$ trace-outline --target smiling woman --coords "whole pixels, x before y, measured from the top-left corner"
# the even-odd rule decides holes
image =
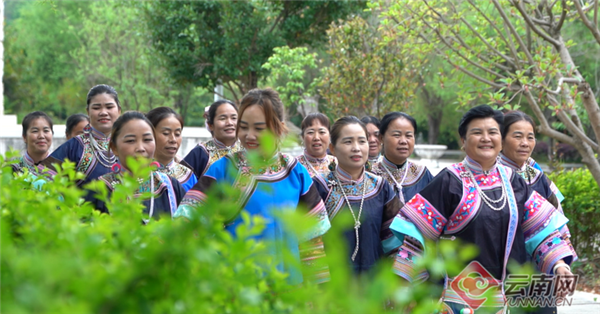
[[[285,263],[283,257],[287,252],[300,261],[300,252],[299,245],[303,242],[317,238],[325,233],[330,226],[322,201],[307,170],[292,157],[278,151],[277,144],[275,152],[266,152],[261,149],[259,138],[267,130],[274,134],[278,142],[286,133],[284,122],[284,108],[277,92],[271,89],[253,89],[247,93],[241,101],[238,135],[245,150],[229,154],[213,163],[195,186],[187,192],[175,215],[192,219],[206,202],[206,192],[218,183],[233,186],[243,192],[238,200],[239,210],[228,218],[225,229],[235,236],[239,225],[243,224],[242,211],[246,211],[251,216],[258,216],[264,218],[266,222],[265,229],[256,238],[266,240],[275,259],[281,262],[279,269],[289,272],[289,282],[297,285],[306,279],[296,266]],[[280,216],[284,211],[306,210],[305,215],[316,218],[316,225],[306,234],[299,237],[286,227]],[[247,154],[251,152],[265,158],[264,164],[254,164]],[[308,250],[310,256],[306,257],[309,261],[312,256],[320,256],[322,249]]]
[[[114,124],[112,130],[112,137],[110,141],[110,147],[120,161],[114,164],[110,173],[101,176],[97,179],[105,184],[111,194],[117,184],[121,184],[123,172],[130,172],[128,162],[133,158],[139,158],[152,159],[156,149],[154,126],[142,113],[131,111],[121,116]],[[139,198],[142,193],[151,191],[151,198],[143,201],[145,207],[144,212],[151,218],[156,219],[165,214],[172,216],[185,192],[178,180],[158,171],[152,171],[149,178],[140,180],[140,186],[134,196]],[[94,193],[88,193],[86,200],[92,203],[97,210],[108,214],[108,209],[103,201],[99,200]]]
[[[107,85],[96,85],[88,91],[87,100],[87,111],[90,123],[83,129],[84,133],[78,136],[72,138],[56,149],[46,161],[46,163],[61,163],[68,159],[76,164],[76,170],[85,174],[85,178],[77,183],[80,186],[102,175],[111,171],[111,168],[117,159],[109,149],[109,143],[113,124],[119,116],[121,112],[121,108],[116,90],[112,87]]]
[[[238,109],[235,104],[227,100],[220,100],[213,103],[209,108],[207,116],[207,126],[214,138],[204,143],[200,143],[185,156],[184,160],[191,168],[199,179],[209,167],[213,163],[227,154],[240,151],[242,148],[236,136],[236,130],[238,118]]]
[[[522,264],[532,260],[540,271],[549,274],[570,275],[569,265],[578,257],[569,242],[561,232],[567,221],[563,214],[536,191],[530,188],[522,177],[512,169],[497,163],[496,159],[501,148],[501,132],[504,120],[503,114],[486,105],[471,108],[461,119],[458,130],[467,155],[464,161],[445,168],[424,188],[402,207],[391,228],[403,244],[396,258],[394,269],[398,275],[410,281],[419,281],[427,277],[426,273],[414,274],[414,266],[423,253],[425,240],[436,241],[457,238],[478,247],[479,253],[473,260],[488,271],[492,278],[485,279],[502,285],[506,277],[509,259]],[[460,291],[447,287],[443,295],[445,313],[459,313],[462,309],[480,305],[471,304],[459,295]],[[489,305],[494,313],[504,307],[505,294],[502,288],[494,291],[490,290]],[[452,282],[455,278],[446,278],[447,282]]]
[[[306,116],[303,120],[301,126],[302,133],[301,134],[305,148],[304,153],[296,158],[302,165],[306,167],[312,177],[319,175],[326,176],[329,172],[329,165],[336,162],[336,157],[326,154],[330,143],[330,122],[328,117],[321,113],[313,113]]]
[[[401,243],[392,234],[389,227],[400,207],[399,201],[395,193],[386,180],[364,170],[369,151],[368,134],[366,126],[354,116],[342,117],[335,122],[332,128],[330,150],[336,156],[338,163],[331,165],[331,172],[325,177],[315,176],[313,180],[324,202],[332,224],[335,218],[341,215],[350,215],[354,222],[354,227],[344,232],[350,255],[347,260],[352,266],[356,274],[366,272],[372,269],[378,260],[387,255],[394,255]],[[325,247],[327,250],[327,238],[325,237]]]
[[[12,165],[14,173],[22,173],[27,169],[33,181],[42,183],[56,174],[54,167],[45,164],[44,161],[50,154],[49,150],[52,144],[53,136],[53,123],[50,117],[41,111],[36,111],[25,116],[22,122],[23,132],[22,136],[26,146],[26,150],[23,156],[15,163]]]

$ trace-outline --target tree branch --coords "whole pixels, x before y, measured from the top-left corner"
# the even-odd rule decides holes
[[[591,146],[594,150],[599,151],[600,151],[600,146],[596,143],[594,142],[571,120],[564,110],[558,110],[557,115],[561,121],[562,122],[563,122],[569,131],[578,137],[584,142]]]
[[[476,36],[490,49],[500,56],[509,63],[514,66],[513,60],[509,57],[502,53],[490,44],[486,39],[481,36],[480,32],[477,32],[467,20],[462,17],[460,19],[469,29],[472,33]],[[472,0],[468,0],[476,9],[493,27],[497,32],[500,37],[506,42],[506,40],[503,35],[489,19],[486,15],[481,12],[479,8],[471,3]],[[458,13],[453,3],[451,1],[450,4],[454,9],[454,11]],[[456,35],[453,30],[450,31]]]
[[[534,32],[557,48],[558,50],[560,43],[549,35],[538,28],[532,20],[528,13],[526,12],[521,3],[521,1],[517,0],[511,0],[511,2],[517,9],[518,10],[525,21],[531,28],[533,32]]]
[[[556,27],[556,31],[559,32],[561,30],[565,20],[567,16],[566,0],[561,0],[561,14],[560,18]]]
[[[572,2],[574,2],[580,17],[585,26],[589,29],[594,37],[598,43],[599,45],[600,43],[600,30],[595,26],[597,22],[596,19],[593,24],[588,18],[582,7],[578,0],[574,1]],[[595,0],[594,7],[594,13],[595,19],[597,18],[598,2],[598,0]]]
[[[511,33],[515,38],[518,42],[521,47],[522,47],[523,51],[527,57],[529,64],[534,64],[533,58],[530,53],[527,49],[521,38],[508,18],[505,11],[504,10],[499,3],[498,0],[491,0],[502,18],[505,22],[506,25],[509,29]]]
[[[593,130],[597,141],[600,141],[600,109],[597,102],[594,94],[590,86],[587,82],[582,82],[577,87],[578,91],[582,91],[581,99],[586,110],[588,114],[588,118]]]
[[[450,58],[444,55],[445,54],[436,47],[434,47],[434,48],[439,55],[443,57],[446,61],[457,69],[471,77],[481,82],[496,88],[500,88],[505,87],[505,85],[496,83],[492,81],[486,79],[468,70],[463,67],[458,65],[450,60]],[[431,41],[426,38],[424,34],[420,33],[419,36],[420,37],[426,41],[427,43],[432,44]]]
[[[571,145],[575,145],[575,142],[573,138],[565,134],[559,132],[551,128],[539,105],[533,96],[530,91],[524,91],[523,93],[526,97],[531,108],[540,124],[538,127],[540,132],[541,133],[551,137],[564,143],[567,143]]]

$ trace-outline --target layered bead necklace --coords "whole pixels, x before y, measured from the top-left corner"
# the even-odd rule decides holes
[[[354,220],[354,227],[356,239],[356,245],[354,251],[350,260],[354,261],[358,252],[359,248],[359,229],[361,225],[360,218],[362,213],[363,207],[366,191],[366,187],[367,185],[365,181],[366,177],[363,180],[363,191],[359,209],[358,216],[356,216],[349,201],[345,192],[338,174],[336,173],[336,178],[345,200],[351,213]]]
[[[485,204],[495,211],[501,211],[505,206],[507,202],[507,195],[506,188],[504,182],[502,182],[501,187],[502,194],[500,198],[496,200],[491,199],[490,197],[485,194],[479,185],[474,176],[471,169],[466,162],[463,162],[466,171],[462,172],[461,175],[470,179],[478,192],[481,196]],[[489,175],[489,171],[484,171],[484,175]],[[495,206],[499,203],[503,203],[498,207]]]
[[[84,128],[84,132],[89,139],[89,144],[94,155],[97,159],[100,164],[107,168],[111,168],[115,164],[117,159],[115,155],[106,148],[105,148],[97,142],[93,133],[94,131],[89,124]],[[109,142],[110,136],[106,137]]]

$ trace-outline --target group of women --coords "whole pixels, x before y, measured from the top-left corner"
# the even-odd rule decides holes
[[[290,253],[309,267],[327,254],[327,230],[346,214],[353,223],[343,234],[348,251],[348,262],[355,274],[366,274],[382,259],[388,256],[395,260],[393,270],[400,277],[411,282],[424,280],[428,274],[415,272],[415,262],[425,253],[425,243],[458,239],[477,246],[480,252],[473,260],[481,264],[501,284],[506,277],[509,259],[522,263],[532,261],[543,274],[570,275],[570,265],[577,257],[569,241],[570,236],[560,204],[564,197],[530,157],[535,143],[535,124],[526,114],[516,111],[503,114],[485,105],[470,109],[459,123],[458,130],[466,156],[463,161],[449,166],[433,177],[427,167],[408,160],[414,149],[417,124],[414,118],[404,112],[390,112],[381,119],[366,117],[361,120],[353,116],[341,117],[332,126],[325,115],[318,113],[307,115],[301,125],[304,153],[296,157],[281,153],[279,144],[287,132],[284,116],[284,107],[277,93],[271,89],[253,89],[244,96],[239,106],[226,100],[214,102],[208,111],[207,124],[213,138],[205,143],[201,143],[182,159],[177,156],[184,124],[180,115],[168,107],[155,108],[146,114],[132,111],[122,114],[117,92],[108,85],[97,85],[87,95],[87,116],[75,116],[66,123],[69,140],[50,154],[53,131],[52,120],[43,112],[33,112],[23,119],[23,137],[27,148],[24,156],[13,165],[14,172],[27,172],[36,181],[51,180],[56,165],[69,159],[85,177],[78,186],[96,179],[104,182],[111,192],[121,181],[123,173],[129,171],[128,162],[139,157],[153,159],[159,164],[148,178],[141,180],[138,195],[151,190],[153,196],[144,202],[148,220],[162,216],[194,218],[207,202],[207,191],[216,184],[221,183],[239,188],[238,210],[223,227],[235,236],[237,226],[243,223],[240,211],[265,218],[266,226],[258,238],[273,243],[271,250],[280,262],[279,268],[289,273],[289,283],[298,284],[309,278],[318,282],[330,281],[328,267],[313,268],[314,274],[302,273],[294,263],[288,264],[282,255]],[[278,217],[284,209],[303,210],[304,215],[315,219],[311,229],[301,234],[292,233]],[[471,306],[447,284],[442,297],[446,313],[460,313]],[[266,129],[278,139],[275,150],[266,153],[259,138]],[[502,312],[506,299],[503,288],[495,292],[493,306]],[[86,198],[99,210],[108,213],[107,207],[90,192]],[[250,152],[261,152],[265,162],[256,166],[249,157]]]

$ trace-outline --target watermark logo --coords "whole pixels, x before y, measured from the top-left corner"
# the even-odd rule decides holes
[[[543,274],[524,275],[514,274],[509,274],[505,281],[505,293],[509,307],[550,307],[572,305],[572,298],[567,298],[574,294],[577,285],[578,275],[558,276]]]
[[[485,305],[489,298],[499,298],[495,300],[490,300],[487,305],[494,306],[502,306],[506,304],[510,307],[548,307],[572,305],[572,298],[567,298],[573,295],[576,289],[578,279],[578,275],[558,276],[543,274],[524,275],[518,274],[509,274],[504,280],[504,294],[505,298],[501,298],[502,288],[502,282],[493,277],[479,262],[473,261],[457,276],[450,282],[450,287],[471,309],[476,310]]]
[[[459,275],[454,278],[450,284],[451,289],[470,307],[474,310],[476,310],[486,302],[490,296],[498,295],[501,291],[501,282],[496,279],[477,261],[472,261]]]

